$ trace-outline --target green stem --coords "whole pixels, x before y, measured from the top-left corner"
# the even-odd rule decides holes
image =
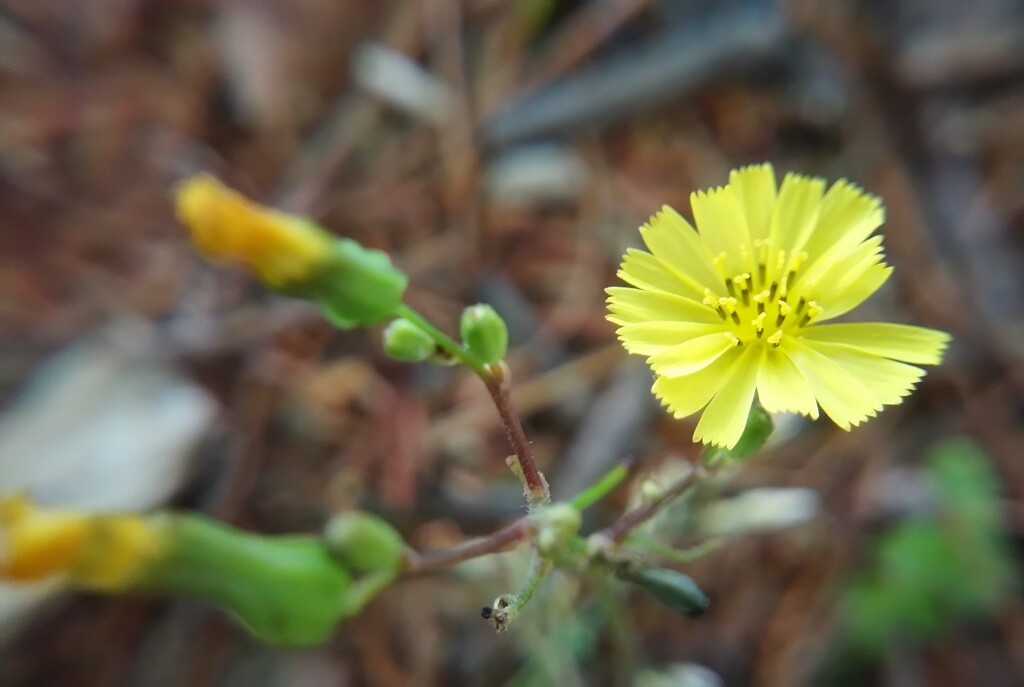
[[[602,499],[622,482],[628,475],[632,462],[630,459],[612,468],[596,482],[587,487],[568,502],[578,510],[582,510]]]
[[[468,350],[448,336],[424,317],[405,303],[401,303],[396,310],[395,314],[413,323],[429,336],[446,353],[468,367],[484,380],[491,376],[489,366]]]
[[[502,362],[492,365],[486,363],[463,346],[457,343],[407,304],[401,303],[395,311],[395,315],[404,318],[418,327],[425,333],[445,352],[472,369],[484,383],[490,394],[504,426],[510,443],[515,453],[515,464],[513,470],[523,483],[525,493],[531,507],[550,502],[550,492],[546,480],[536,464],[531,447],[511,398],[508,367]]]

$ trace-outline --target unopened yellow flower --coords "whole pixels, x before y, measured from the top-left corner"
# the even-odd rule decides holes
[[[252,202],[207,174],[200,174],[181,183],[176,190],[176,209],[179,220],[190,229],[194,243],[210,257],[240,260],[253,270],[271,287],[282,288],[305,281],[317,273],[329,258],[334,239],[331,235],[305,219],[277,211]]]
[[[32,581],[60,575],[78,586],[95,589],[112,590],[124,589],[132,583],[146,567],[162,556],[164,545],[160,533],[139,515],[92,515],[64,509],[46,509],[38,507],[22,496],[0,500],[0,579],[15,581]]]
[[[726,186],[690,196],[697,230],[667,205],[640,229],[649,252],[629,249],[617,274],[632,287],[609,288],[609,320],[620,326],[617,334],[629,352],[645,356],[656,374],[653,392],[677,419],[703,410],[693,438],[708,444],[732,448],[741,436],[756,391],[760,403],[770,412],[789,411],[817,418],[819,406],[840,427],[846,430],[905,398],[925,372],[917,366],[938,364],[950,336],[940,331],[891,323],[823,323],[851,311],[881,286],[893,270],[884,263],[880,236],[871,236],[885,218],[880,200],[843,179],[826,190],[824,180],[788,173],[778,189],[772,166],[765,164],[733,171]]]

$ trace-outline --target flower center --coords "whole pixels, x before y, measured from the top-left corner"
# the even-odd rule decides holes
[[[747,266],[747,271],[733,273],[727,268],[728,256],[721,252],[714,260],[715,267],[725,286],[726,293],[717,293],[709,287],[705,289],[703,303],[714,309],[724,321],[730,321],[733,325],[732,334],[736,337],[738,345],[761,341],[773,347],[779,347],[785,333],[792,333],[810,323],[823,312],[822,308],[799,289],[798,276],[808,257],[807,252],[778,250],[771,260],[769,242],[758,240],[741,246],[740,264]]]

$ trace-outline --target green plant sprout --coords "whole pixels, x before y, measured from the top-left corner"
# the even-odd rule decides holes
[[[646,357],[656,376],[653,392],[677,418],[701,412],[694,439],[706,444],[701,460],[670,485],[647,492],[639,503],[600,531],[581,535],[581,511],[601,500],[629,476],[628,464],[619,465],[569,501],[555,503],[512,400],[506,323],[489,304],[472,305],[462,313],[457,342],[403,300],[408,279],[385,254],[336,237],[308,219],[257,205],[206,174],[185,180],[176,190],[176,207],[196,246],[210,257],[244,263],[271,289],[316,303],[330,322],[344,329],[388,322],[382,342],[386,355],[403,362],[461,363],[485,384],[513,451],[506,461],[523,488],[527,514],[491,534],[438,551],[417,552],[408,547],[390,524],[368,513],[350,512],[333,517],[320,536],[269,537],[242,532],[197,514],[97,515],[38,508],[19,496],[0,502],[0,529],[7,543],[0,576],[17,581],[60,575],[71,586],[115,592],[141,591],[206,599],[238,617],[251,632],[272,644],[321,644],[338,623],[358,613],[370,599],[398,579],[447,569],[461,562],[522,546],[531,549],[530,568],[516,591],[500,593],[481,613],[500,633],[508,629],[554,570],[619,580],[643,589],[668,607],[691,617],[703,613],[711,601],[686,574],[666,566],[699,557],[719,544],[718,538],[684,552],[637,530],[714,475],[756,454],[772,432],[771,412],[791,411],[817,417],[819,407],[846,430],[906,396],[925,372],[914,364],[937,364],[950,337],[942,332],[896,324],[825,324],[861,303],[885,281],[892,269],[882,262],[881,239],[870,236],[883,220],[880,201],[843,180],[825,191],[824,181],[789,174],[778,188],[770,164],[734,171],[727,186],[692,196],[697,229],[666,207],[640,230],[650,252],[629,250],[618,275],[630,286],[609,288],[609,316],[627,350]]]

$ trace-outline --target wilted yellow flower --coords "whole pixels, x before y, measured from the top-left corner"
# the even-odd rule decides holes
[[[333,242],[330,234],[300,217],[280,212],[254,203],[207,174],[200,174],[181,183],[176,190],[176,209],[179,220],[190,229],[194,243],[205,253],[213,257],[240,260],[256,272],[270,287],[283,288],[305,281],[319,271],[329,257]]]
[[[92,515],[64,509],[42,509],[21,496],[0,500],[0,578],[15,581],[32,581],[60,575],[78,586],[95,589],[116,590],[128,587],[146,566],[161,556],[164,548],[160,534],[141,517],[132,515]]]
[[[884,283],[893,269],[884,263],[880,236],[870,236],[883,223],[884,213],[880,200],[843,179],[826,190],[825,180],[788,173],[779,189],[771,165],[765,164],[732,171],[728,185],[690,196],[698,231],[667,205],[640,229],[649,251],[628,250],[618,275],[633,287],[608,288],[609,320],[620,326],[617,334],[629,352],[645,356],[657,376],[652,391],[678,419],[703,410],[693,438],[708,444],[732,448],[741,436],[755,393],[766,410],[795,412],[818,418],[818,406],[843,429],[849,429],[906,396],[925,372],[915,365],[938,364],[950,336],[937,330],[889,323],[822,324],[854,309]]]
[[[189,228],[194,242],[201,251],[213,257],[240,260],[252,269],[271,288],[316,302],[335,325],[344,328],[378,323],[393,315],[401,304],[407,281],[406,275],[392,265],[389,257],[380,251],[366,248],[351,239],[339,239],[305,217],[284,213],[252,202],[206,173],[184,180],[176,189],[176,209],[179,220]]]

